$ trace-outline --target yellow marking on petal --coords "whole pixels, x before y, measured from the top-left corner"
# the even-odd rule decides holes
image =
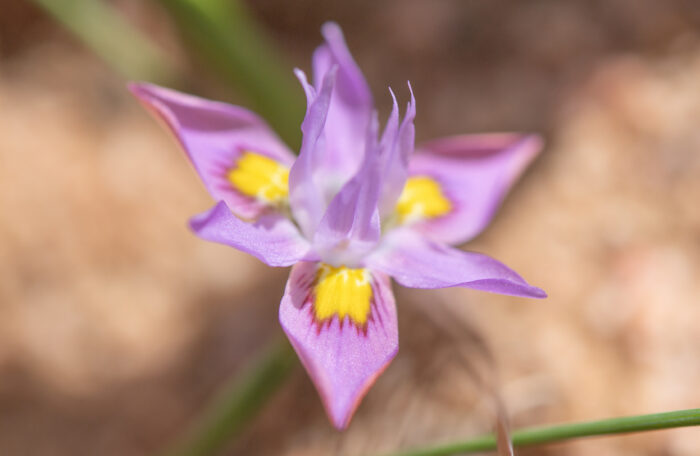
[[[240,193],[270,204],[282,202],[288,197],[288,186],[289,168],[266,156],[246,150],[237,161],[235,166],[229,171],[227,176],[229,181]]]
[[[341,322],[347,315],[357,326],[363,326],[368,320],[372,295],[369,272],[365,269],[352,269],[344,266],[336,267],[321,263],[318,273],[315,289],[314,309],[316,320],[324,321],[337,315]]]
[[[450,202],[445,196],[439,183],[433,178],[426,176],[416,176],[408,178],[397,203],[396,210],[399,215],[401,223],[409,222],[425,218],[433,218],[441,216],[447,213],[451,210],[452,206]]]

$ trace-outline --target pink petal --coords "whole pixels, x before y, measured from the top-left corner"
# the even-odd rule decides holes
[[[372,95],[366,80],[347,47],[341,29],[337,24],[330,22],[322,25],[322,33],[326,42],[315,50],[312,62],[314,83],[318,91],[325,76],[334,66],[338,66],[338,73],[328,113],[328,119],[325,126],[326,151],[317,164],[322,173],[332,180],[336,180],[342,183],[355,174],[360,165],[364,148],[364,135],[370,121],[373,107]]]
[[[128,89],[151,111],[168,125],[187,154],[207,189],[214,199],[225,201],[236,214],[247,219],[256,218],[267,206],[263,203],[236,191],[227,178],[227,173],[235,164],[242,152],[250,151],[269,157],[288,167],[294,162],[294,157],[287,148],[264,122],[252,112],[237,106],[207,100],[151,84],[141,83],[131,83]]]
[[[382,162],[382,191],[379,202],[379,208],[382,215],[388,214],[393,210],[405,184],[408,172],[409,159],[414,150],[415,144],[415,132],[414,121],[416,113],[415,97],[409,82],[410,100],[407,106],[405,115],[399,128],[398,123],[398,109],[395,96],[391,91],[394,105],[381,140]]]
[[[347,316],[340,322],[337,316],[331,320],[320,323],[316,320],[313,308],[315,295],[313,289],[317,273],[317,263],[302,262],[293,267],[280,308],[280,322],[287,335],[319,392],[328,415],[335,427],[342,429],[346,428],[359,403],[370,387],[398,352],[398,333],[395,304],[388,277],[380,273],[371,273],[372,293],[371,310],[365,326],[360,328]]]
[[[367,259],[367,266],[374,270],[381,271],[391,276],[400,284],[407,287],[429,289],[452,287],[464,287],[508,295],[536,298],[543,298],[547,296],[543,290],[528,284],[521,276],[503,264],[483,254],[462,251],[433,241],[410,229],[396,229],[384,237],[383,245]]]
[[[205,213],[197,215],[190,220],[190,226],[199,237],[209,241],[225,244],[252,255],[271,266],[289,266],[295,263],[307,255],[309,248],[309,244],[301,235],[293,223],[284,216],[276,214],[263,215],[254,223],[245,222],[234,215],[222,200],[217,205]]]
[[[413,227],[433,239],[451,244],[457,244],[465,242],[479,234],[489,223],[511,186],[542,148],[542,140],[534,135],[502,134],[466,135],[440,139],[421,145],[411,160],[408,173],[413,176],[421,175],[431,177],[440,183],[443,191],[454,207],[449,214],[417,223]]]
[[[411,91],[411,101],[408,105],[406,115],[399,127],[398,120],[398,109],[394,96],[394,106],[381,140],[377,142],[378,130],[378,121],[375,113],[365,135],[366,148],[362,164],[358,171],[340,190],[331,201],[314,236],[314,249],[326,258],[332,258],[338,264],[361,264],[363,258],[376,244],[380,236],[380,203],[389,201],[393,207],[404,185],[406,178],[408,158],[413,149],[414,139],[413,120],[415,116],[415,101]]]
[[[294,70],[305,91],[307,98],[307,109],[305,117],[302,123],[303,140],[299,156],[291,170],[289,178],[290,198],[290,205],[295,218],[304,233],[308,238],[312,237],[321,218],[326,205],[323,189],[319,184],[317,173],[317,164],[324,151],[324,131],[332,92],[335,82],[336,72],[334,68],[326,74],[323,83],[318,92],[308,84],[305,74],[300,70]]]
[[[315,251],[323,254],[324,258],[333,258],[338,264],[359,264],[363,256],[375,246],[380,236],[380,219],[377,206],[381,182],[379,173],[380,159],[377,141],[378,122],[375,115],[366,134],[367,151],[365,151],[363,163],[357,174],[344,185],[331,201],[317,229],[313,241]]]

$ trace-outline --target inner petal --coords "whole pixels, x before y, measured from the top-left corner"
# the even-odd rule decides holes
[[[396,209],[401,223],[407,223],[421,219],[438,217],[449,213],[452,208],[451,202],[444,194],[441,185],[434,179],[428,176],[414,176],[408,178],[401,194],[397,202]]]
[[[276,204],[287,200],[289,191],[288,181],[289,173],[289,168],[266,156],[250,151],[244,151],[236,162],[234,167],[228,171],[227,177],[234,189],[244,195],[251,197],[268,204]]]
[[[341,323],[347,315],[357,326],[364,326],[367,322],[371,308],[372,290],[369,273],[365,268],[352,269],[344,266],[336,267],[325,264],[321,264],[318,271],[314,291],[315,296],[314,303],[314,313],[317,321],[323,322],[337,316]]]

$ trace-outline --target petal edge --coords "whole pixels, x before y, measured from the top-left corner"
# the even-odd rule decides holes
[[[309,244],[300,234],[292,222],[283,216],[274,214],[262,216],[259,220],[254,223],[245,222],[234,215],[223,200],[211,209],[190,219],[190,226],[197,236],[208,241],[220,243],[227,245],[254,256],[270,266],[279,267],[289,266],[297,262],[307,255],[309,251]]]
[[[294,156],[264,121],[251,111],[238,106],[205,99],[148,83],[139,83],[133,82],[128,84],[128,88],[137,99],[158,119],[163,121],[184,150],[207,190],[215,200],[224,200],[237,215],[247,219],[254,219],[271,206],[243,194],[236,190],[227,178],[227,174],[235,165],[242,154],[248,150],[269,158],[289,168],[294,161]]]
[[[541,299],[547,296],[543,290],[529,284],[517,273],[498,261],[486,255],[459,250],[433,241],[412,230],[404,228],[396,230],[385,237],[384,245],[368,258],[367,265],[374,270],[381,271],[391,276],[401,285],[411,288],[433,289],[452,287],[462,287],[508,295]]]
[[[461,244],[477,236],[490,222],[513,184],[538,154],[542,146],[542,139],[538,135],[502,134],[463,135],[437,139],[419,146],[409,165],[409,175],[414,176],[426,176],[440,183],[442,189],[452,204],[454,210],[441,217],[419,221],[412,227],[436,241],[452,244]]]
[[[385,369],[398,352],[398,331],[395,304],[388,277],[380,273],[372,273],[373,300],[372,317],[368,320],[364,329],[355,326],[347,317],[341,321],[336,317],[320,326],[313,316],[313,289],[318,267],[317,263],[303,262],[293,266],[279,310],[280,323],[320,394],[324,407],[333,425],[339,429],[345,429],[364,395],[378,377]]]

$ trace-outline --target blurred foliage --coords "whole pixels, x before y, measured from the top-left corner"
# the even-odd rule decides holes
[[[266,402],[267,398],[275,392],[296,365],[296,356],[288,342],[284,340],[273,344],[256,356],[251,366],[224,388],[213,400],[211,408],[202,416],[197,424],[167,455],[172,456],[204,456],[218,453],[243,429],[244,425],[252,419]]]
[[[176,68],[172,60],[146,36],[126,21],[116,8],[105,2],[94,0],[34,0],[67,29],[79,38],[98,55],[125,77],[129,79],[144,79],[163,84],[177,84],[180,72]]]
[[[257,26],[244,6],[235,0],[152,0],[161,5],[170,14],[178,29],[192,49],[194,57],[227,86],[243,96],[247,107],[263,116],[293,150],[298,148],[301,138],[300,127],[304,106],[302,92],[293,79],[292,67],[282,64],[283,59],[276,53],[270,40]],[[183,75],[172,59],[143,33],[127,22],[119,11],[108,3],[100,0],[33,0],[127,79],[147,80],[165,85],[181,86]]]
[[[267,36],[256,26],[249,13],[238,1],[224,0],[156,0],[170,12],[181,32],[193,48],[195,56],[205,62],[222,80],[238,90],[245,96],[250,108],[264,116],[281,137],[295,150],[300,143],[300,128],[303,112],[302,92],[293,81],[291,67],[287,68],[282,62],[282,58],[275,52]]]

